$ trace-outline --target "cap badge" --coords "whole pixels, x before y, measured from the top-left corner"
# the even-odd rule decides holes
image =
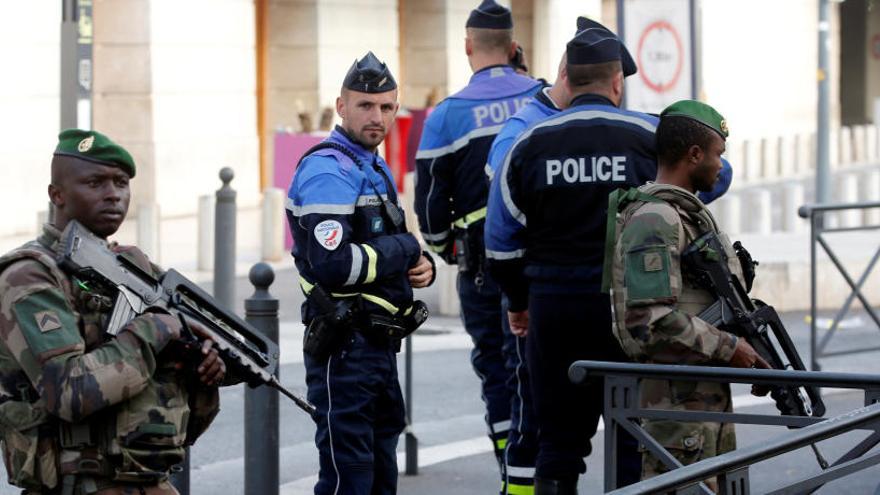
[[[726,134],[729,133],[728,127],[726,121],[727,120],[722,119],[720,123],[720,128],[722,132]]]
[[[95,138],[94,136],[89,136],[80,141],[77,148],[79,152],[84,153],[89,151],[93,145]]]

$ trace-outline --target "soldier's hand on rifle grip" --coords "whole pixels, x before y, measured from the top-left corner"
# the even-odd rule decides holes
[[[226,367],[217,350],[209,332],[202,326],[196,322],[188,320],[187,325],[200,342],[200,353],[203,358],[196,371],[199,377],[200,382],[207,386],[215,386],[220,384],[225,376]]]
[[[773,369],[754,349],[744,338],[738,338],[734,353],[729,363],[731,367],[748,368],[752,368]],[[763,396],[769,393],[769,387],[765,385],[752,385],[751,394],[758,396]]]

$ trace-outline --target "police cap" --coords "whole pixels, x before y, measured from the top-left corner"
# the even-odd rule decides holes
[[[636,63],[625,46],[614,33],[598,22],[581,16],[577,20],[577,31],[574,38],[567,45],[567,63],[575,65],[595,64],[620,60],[624,76],[627,77],[637,72]]]
[[[66,129],[61,132],[58,137],[59,141],[54,152],[54,156],[67,156],[90,162],[119,168],[126,172],[131,177],[135,177],[136,167],[133,158],[126,150],[103,134],[94,130]]]
[[[705,103],[693,100],[681,100],[670,105],[664,109],[660,116],[661,120],[672,117],[680,117],[689,119],[695,121],[708,127],[717,133],[725,140],[729,135],[729,130],[726,121],[723,116],[712,107]]]
[[[397,88],[397,84],[393,76],[385,63],[381,62],[370,50],[364,57],[354,62],[346,75],[343,83],[343,87],[350,90],[365,93],[382,93],[393,90]]]
[[[472,10],[466,23],[466,28],[501,29],[513,29],[513,23],[510,10],[496,3],[495,0],[484,0],[476,9]]]

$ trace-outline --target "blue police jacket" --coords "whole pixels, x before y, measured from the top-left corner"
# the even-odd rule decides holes
[[[411,233],[397,230],[383,212],[382,201],[388,199],[397,204],[397,194],[393,187],[389,188],[391,173],[383,159],[349,138],[338,126],[325,141],[345,148],[359,158],[357,163],[343,153],[334,149],[321,149],[305,157],[298,166],[288,192],[286,213],[294,241],[293,254],[303,290],[307,295],[317,282],[327,291],[338,297],[361,295],[368,310],[399,315],[408,311],[412,304],[413,295],[406,271],[416,264],[421,254],[419,243]],[[316,314],[316,308],[311,307],[307,298],[303,311],[303,321],[310,321]]]
[[[615,189],[639,186],[655,178],[657,170],[654,133],[659,120],[657,116],[617,108],[610,100],[598,95],[587,94],[576,97],[569,109],[535,123],[522,133],[504,157],[492,183],[484,235],[489,271],[510,299],[511,311],[526,309],[528,284],[532,281],[571,286],[590,291],[598,291],[601,283],[608,195]],[[730,166],[725,160],[721,179],[707,199],[713,199],[724,193],[730,182]]]
[[[459,92],[443,100],[426,119],[416,159],[417,169],[415,207],[423,237],[431,251],[446,254],[452,245],[450,235],[453,225],[460,228],[484,220],[488,189],[488,182],[484,172],[490,145],[505,122],[529,101],[542,83],[534,79],[517,74],[510,66],[490,66],[473,74],[468,85]]]
[[[550,97],[548,91],[551,86],[547,85],[537,92],[532,100],[523,107],[506,122],[491,145],[485,169],[487,177],[491,181],[507,153],[519,135],[530,125],[560,112],[561,110]]]

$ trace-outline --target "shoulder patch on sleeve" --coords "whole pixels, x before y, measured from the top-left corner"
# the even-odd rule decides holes
[[[627,291],[627,301],[628,305],[652,304],[672,297],[670,274],[670,257],[668,249],[664,244],[657,246],[643,246],[626,252],[624,260],[625,264],[624,271],[625,284]]]
[[[339,221],[332,220],[325,220],[314,227],[314,234],[317,241],[321,246],[328,250],[333,251],[339,246],[343,236],[343,228]]]
[[[36,292],[20,300],[13,305],[15,319],[31,351],[38,361],[42,363],[54,356],[82,347],[83,343],[74,315],[68,307],[63,295],[59,289],[53,288]]]

